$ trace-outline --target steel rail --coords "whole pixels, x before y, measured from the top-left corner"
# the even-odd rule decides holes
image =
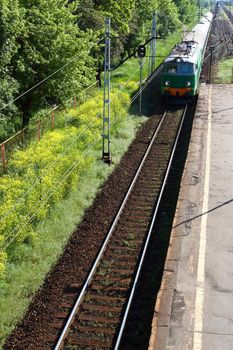
[[[178,142],[182,128],[183,124],[187,111],[188,105],[186,105],[182,116],[179,128],[177,134],[170,157],[170,158],[166,172],[164,178],[156,205],[153,216],[150,226],[146,241],[144,247],[141,257],[136,275],[134,281],[128,301],[126,309],[118,336],[114,350],[118,350],[121,342],[126,323],[135,292],[136,288],[139,278],[147,250],[149,242],[151,236],[155,221],[157,218],[158,211],[166,184],[166,183],[170,170]]]
[[[231,37],[227,39],[225,38],[226,41],[218,43],[220,40],[217,41],[218,44],[215,45],[212,54],[216,53],[219,50],[230,42],[233,38],[233,34],[231,34],[232,29],[230,25],[229,27],[229,31],[228,35]],[[211,54],[210,53],[204,58],[203,62],[205,62],[209,57],[210,59]],[[230,21],[230,23],[232,22],[233,24],[233,20],[229,17],[228,13],[227,15]],[[226,34],[225,32],[224,34]]]
[[[107,246],[115,228],[118,222],[120,216],[124,208],[130,194],[140,173],[143,166],[152,147],[155,139],[163,123],[166,116],[166,112],[164,112],[151,140],[149,145],[135,175],[129,188],[124,199],[116,216],[106,237],[96,259],[88,276],[84,284],[77,300],[64,327],[62,332],[53,350],[60,350],[63,344],[75,317],[78,311],[80,305],[88,287],[92,280],[101,259]]]
[[[224,46],[228,44],[233,38],[233,34],[228,40],[223,43],[222,43],[218,45],[216,45],[217,47],[213,50],[212,54],[213,52],[213,54],[219,50]],[[205,62],[209,57],[210,59],[211,54],[209,54],[204,58],[203,62]]]

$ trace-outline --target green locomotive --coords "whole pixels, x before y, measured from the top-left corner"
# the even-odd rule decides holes
[[[211,22],[213,17],[212,13],[207,13],[195,27],[192,32],[185,37],[182,43],[178,44],[172,51],[170,55],[165,60],[161,80],[161,92],[168,102],[171,102],[179,100],[189,100],[194,98],[198,93],[199,80],[202,68],[202,65],[210,31],[211,27]]]

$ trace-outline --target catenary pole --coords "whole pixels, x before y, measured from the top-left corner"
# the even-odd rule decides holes
[[[139,58],[140,72],[140,88],[139,103],[139,114],[141,117],[142,113],[142,86],[143,70],[143,58],[141,57]]]
[[[111,163],[110,142],[110,117],[111,95],[110,97],[111,89],[111,32],[110,34],[111,26],[111,22],[110,18],[106,18],[105,41],[105,46],[104,69],[104,98],[103,121],[102,144],[102,160],[109,164]]]
[[[150,66],[150,74],[152,74],[155,68],[156,58],[156,43],[157,45],[156,37],[157,31],[156,12],[154,12],[152,24],[152,36],[153,40],[151,42],[151,49]]]

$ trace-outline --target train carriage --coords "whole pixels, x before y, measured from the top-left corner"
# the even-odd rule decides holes
[[[161,92],[168,102],[171,102],[179,100],[190,100],[197,96],[198,92],[199,80],[202,68],[203,59],[207,44],[212,22],[213,14],[208,12],[195,27],[191,33],[185,36],[184,40],[174,48],[169,56],[165,60],[161,80]]]

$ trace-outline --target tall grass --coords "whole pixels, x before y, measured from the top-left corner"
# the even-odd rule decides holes
[[[226,84],[228,83],[232,83],[233,81],[233,58],[225,58],[227,59],[222,59],[218,64],[215,70],[216,72],[216,74],[214,78],[213,77],[213,82],[218,83]]]
[[[71,233],[80,222],[85,211],[93,202],[96,194],[105,180],[114,169],[129,146],[135,136],[135,132],[145,119],[132,116],[121,123],[116,137],[112,139],[112,155],[115,163],[110,167],[104,164],[100,159],[99,151],[94,150],[91,154],[95,161],[82,175],[76,188],[61,202],[54,207],[50,212],[50,216],[38,224],[34,229],[37,236],[41,238],[36,240],[33,245],[20,245],[14,260],[7,264],[7,269],[6,278],[0,282],[0,346],[2,347],[6,338],[10,333],[21,318],[28,306],[34,293],[43,282],[44,276],[48,273],[59,257]]]

